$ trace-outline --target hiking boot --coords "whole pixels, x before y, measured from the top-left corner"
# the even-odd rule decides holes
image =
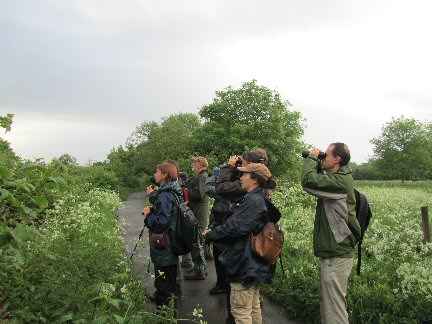
[[[205,274],[203,273],[199,273],[192,270],[192,271],[185,273],[184,278],[186,280],[204,280],[205,278]]]
[[[221,294],[226,292],[226,290],[216,285],[217,286],[212,287],[214,288],[209,289],[209,293],[212,294]]]

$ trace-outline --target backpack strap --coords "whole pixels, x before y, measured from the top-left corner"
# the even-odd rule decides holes
[[[360,275],[361,264],[362,248],[362,241],[361,239],[358,243],[358,254],[357,271],[357,275]]]

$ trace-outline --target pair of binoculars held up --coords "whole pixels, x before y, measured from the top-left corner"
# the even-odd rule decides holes
[[[321,151],[320,152],[318,156],[317,155],[317,160],[321,160],[325,159],[326,155],[326,153]],[[302,156],[303,158],[307,158],[309,156],[310,152],[305,150],[305,151],[302,152]]]

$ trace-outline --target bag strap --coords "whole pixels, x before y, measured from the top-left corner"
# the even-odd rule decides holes
[[[279,256],[279,259],[280,263],[283,276],[284,278],[285,276],[285,272],[282,260],[282,252]]]
[[[357,271],[357,275],[360,275],[361,262],[362,250],[362,240],[360,240],[358,244],[358,254]]]

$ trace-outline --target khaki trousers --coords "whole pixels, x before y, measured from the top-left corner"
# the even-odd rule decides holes
[[[320,258],[320,305],[321,323],[333,324],[344,323],[348,323],[347,302],[346,298],[347,294],[348,280],[351,274],[353,266],[353,258],[345,258],[333,257],[331,258]]]
[[[230,283],[231,289],[231,298],[230,296],[231,312],[235,320],[236,324],[261,324],[262,320],[260,302],[260,281],[255,281],[250,288],[246,288],[240,283]]]

